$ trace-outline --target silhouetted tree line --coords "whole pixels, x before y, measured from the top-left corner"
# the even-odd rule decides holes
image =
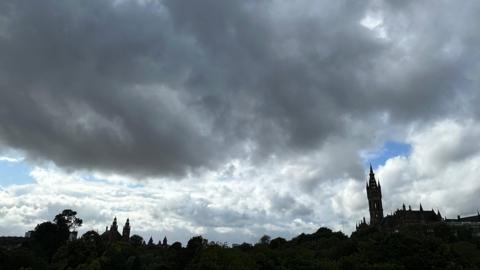
[[[147,270],[160,269],[205,269],[210,270],[233,269],[293,269],[297,270],[320,269],[480,269],[480,241],[467,229],[449,227],[443,223],[432,226],[413,226],[405,227],[400,231],[380,231],[374,228],[368,228],[355,232],[349,237],[341,232],[334,232],[327,228],[321,228],[312,234],[302,234],[290,240],[279,238],[272,239],[267,235],[262,236],[256,244],[245,243],[231,247],[221,243],[211,242],[201,236],[196,236],[190,239],[185,248],[178,241],[168,246],[163,244],[155,245],[152,238],[147,243],[138,235],[133,235],[129,241],[109,241],[94,231],[88,231],[78,239],[69,242],[69,233],[83,223],[72,210],[65,210],[54,218],[53,222],[47,222],[37,225],[30,238],[19,247],[12,249],[0,249],[0,269],[63,269],[76,269],[80,270],[109,269]]]

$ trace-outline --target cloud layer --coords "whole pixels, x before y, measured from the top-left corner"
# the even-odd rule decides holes
[[[364,180],[344,177],[322,181],[313,187],[306,176],[317,173],[310,171],[310,164],[299,162],[280,163],[276,161],[259,168],[236,162],[217,172],[211,172],[179,181],[155,180],[140,182],[116,175],[65,173],[54,167],[33,169],[31,175],[34,180],[31,184],[13,185],[0,189],[0,231],[4,234],[20,235],[40,222],[51,219],[64,208],[76,209],[85,222],[81,232],[92,229],[102,232],[116,215],[121,223],[129,217],[133,227],[132,232],[147,237],[153,236],[156,241],[162,239],[165,234],[170,241],[181,241],[185,243],[191,236],[200,234],[211,240],[231,243],[256,242],[263,233],[288,238],[303,232],[310,232],[321,226],[326,226],[349,233],[354,229],[355,222],[368,214]],[[477,177],[480,173],[480,146],[476,139],[480,133],[480,124],[469,121],[458,121],[444,120],[436,123],[431,127],[418,129],[408,134],[405,140],[412,145],[411,155],[392,157],[378,168],[377,175],[382,185],[385,214],[393,212],[404,203],[417,209],[421,202],[425,209],[439,209],[444,216],[454,218],[457,214],[466,215],[475,214],[480,204],[477,194],[480,189]]]
[[[203,1],[199,3],[172,1],[147,1],[143,3],[132,1],[24,1],[3,1],[0,17],[3,21],[0,38],[0,97],[2,101],[0,137],[5,146],[23,149],[31,159],[48,159],[63,167],[118,172],[137,176],[182,175],[198,168],[214,169],[231,158],[249,158],[262,160],[276,154],[288,158],[321,149],[332,139],[355,140],[354,150],[370,144],[378,129],[441,118],[460,110],[470,112],[470,105],[462,103],[472,94],[474,65],[478,56],[475,6],[451,9],[449,1],[435,7],[435,13],[420,3],[397,4],[372,2],[368,3],[303,1],[295,4],[283,0],[260,3],[252,1]],[[362,24],[367,18],[376,18],[377,26]],[[347,172],[358,175],[361,169],[358,165]]]
[[[34,172],[35,183],[29,186],[7,187],[1,195],[12,203],[4,205],[1,211],[25,211],[32,215],[20,214],[16,223],[29,224],[47,215],[39,209],[58,209],[57,201],[44,200],[48,205],[29,203],[47,194],[38,171],[47,170],[52,185],[63,185],[57,174],[121,175],[131,183],[115,182],[81,192],[89,184],[81,176],[65,184],[68,188],[55,191],[58,196],[67,196],[69,203],[85,209],[106,209],[103,213],[92,214],[94,225],[106,222],[115,211],[127,215],[140,210],[143,229],[152,231],[159,226],[166,230],[178,222],[177,228],[186,232],[203,231],[241,235],[256,235],[267,229],[295,232],[322,224],[340,228],[341,222],[366,215],[363,189],[365,152],[373,151],[390,140],[412,144],[412,154],[407,157],[394,157],[379,169],[379,176],[384,177],[389,210],[403,201],[421,201],[438,208],[455,198],[473,198],[467,202],[455,201],[445,212],[473,211],[477,202],[472,196],[479,186],[474,180],[480,152],[475,141],[479,119],[480,35],[478,31],[480,3],[473,2],[368,1],[364,2],[338,1],[186,1],[6,0],[0,3],[0,141],[3,151],[21,151],[29,163],[39,166]],[[116,200],[125,195],[133,208],[115,208]],[[147,223],[149,217],[168,217],[166,222]],[[48,161],[56,164],[55,170],[44,169]],[[132,188],[133,183],[148,186],[145,190]],[[465,179],[461,189],[451,181]],[[100,204],[105,198],[111,198],[112,203]],[[86,205],[74,203],[84,197]]]

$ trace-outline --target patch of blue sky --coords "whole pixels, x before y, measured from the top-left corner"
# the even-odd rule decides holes
[[[107,180],[96,177],[95,175],[90,172],[82,172],[80,173],[79,173],[81,178],[86,181],[91,182],[106,184],[109,182]]]
[[[140,183],[129,183],[127,186],[130,188],[136,189],[137,188],[143,188],[146,186]]]
[[[399,156],[403,156],[408,157],[411,152],[411,146],[410,144],[394,141],[386,141],[380,148],[372,151],[368,151],[367,153],[362,155],[364,165],[367,169],[370,163],[374,169],[380,166],[385,164],[388,159]]]
[[[113,182],[112,181],[107,179],[103,179],[102,177],[90,172],[84,172],[80,174],[82,179],[89,182],[93,182],[103,184],[110,184]],[[130,183],[126,182],[125,185],[130,188],[143,188],[144,186],[144,184],[142,183],[138,183],[134,182]]]
[[[34,180],[30,175],[32,168],[26,161],[18,160],[10,160],[3,157],[0,161],[0,186],[5,187],[13,185],[27,184],[35,182]]]

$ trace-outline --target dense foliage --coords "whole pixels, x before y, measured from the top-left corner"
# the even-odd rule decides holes
[[[68,211],[65,219],[57,216],[54,223],[46,222],[37,226],[31,238],[16,249],[0,249],[0,269],[112,269],[186,269],[190,270],[199,269],[261,269],[265,270],[270,269],[386,269],[480,269],[480,241],[467,229],[452,228],[444,224],[438,224],[434,226],[415,226],[405,227],[399,231],[381,231],[371,228],[366,228],[353,234],[349,237],[340,232],[334,232],[326,228],[321,228],[313,234],[302,234],[288,241],[282,238],[272,238],[264,236],[254,245],[245,243],[231,247],[222,244],[210,242],[200,236],[192,237],[185,248],[178,242],[168,246],[154,244],[152,240],[146,245],[139,235],[134,235],[130,242],[119,241],[109,242],[94,231],[89,231],[77,240],[68,241],[68,224],[73,225],[72,221],[65,224],[65,220],[75,221],[75,217]]]

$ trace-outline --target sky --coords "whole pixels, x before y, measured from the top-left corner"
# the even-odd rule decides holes
[[[382,185],[385,215],[392,212],[404,203],[414,208],[435,209],[448,217],[475,214],[480,207],[480,106],[480,31],[480,1],[417,1],[219,0],[189,1],[167,0],[2,0],[0,4],[0,235],[21,235],[67,208],[74,209],[84,221],[81,232],[94,229],[101,233],[117,217],[121,228],[129,217],[133,233],[159,241],[165,236],[171,241],[185,242],[194,235],[202,235],[210,240],[229,243],[256,242],[264,234],[288,239],[303,232],[310,233],[323,226],[350,234],[361,217],[369,217],[365,186],[370,163]]]

